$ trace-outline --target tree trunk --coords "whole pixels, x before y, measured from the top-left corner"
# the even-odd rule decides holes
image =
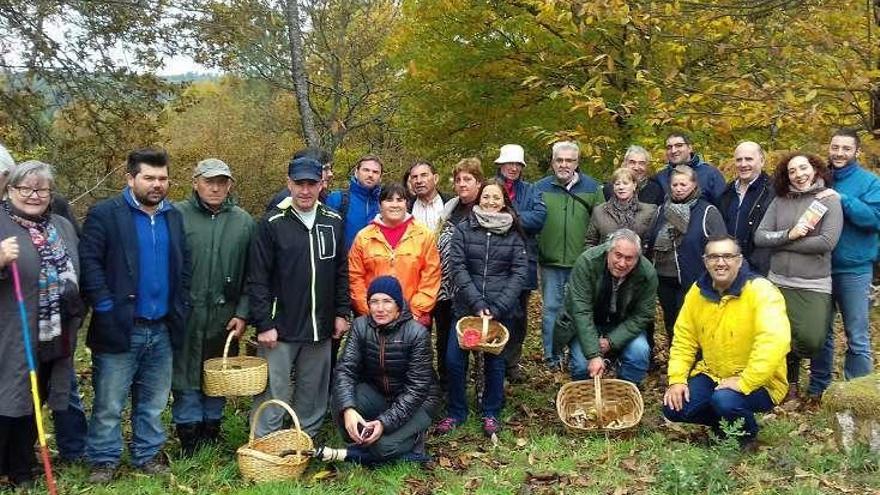
[[[297,103],[304,136],[307,146],[314,147],[321,147],[320,139],[316,131],[308,93],[308,82],[305,69],[302,44],[302,34],[299,21],[299,11],[298,0],[286,0],[286,6],[285,10],[289,43],[291,70],[291,75],[295,90]]]

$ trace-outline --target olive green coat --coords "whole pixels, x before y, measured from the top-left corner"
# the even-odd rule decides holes
[[[221,356],[227,335],[226,326],[233,315],[246,320],[249,314],[247,299],[243,291],[250,243],[256,224],[252,217],[228,198],[218,213],[213,213],[202,204],[194,193],[190,199],[174,204],[182,214],[186,241],[191,252],[192,264],[191,297],[193,306],[187,324],[184,342],[174,353],[172,388],[176,390],[201,389],[201,369],[204,360]]]

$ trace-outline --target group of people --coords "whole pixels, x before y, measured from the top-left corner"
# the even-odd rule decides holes
[[[201,392],[201,363],[221,354],[228,333],[242,337],[248,324],[256,328],[257,353],[268,361],[268,386],[253,402],[280,399],[293,405],[304,431],[316,438],[328,411],[348,446],[317,448],[318,458],[376,464],[395,459],[426,460],[425,433],[447,434],[467,421],[469,348],[459,344],[456,321],[473,316],[499,321],[510,331],[503,353],[479,355],[481,429],[489,436],[500,432],[505,382],[522,383],[521,358],[531,292],[540,288],[543,303],[542,342],[545,363],[554,368],[567,361],[575,381],[614,370],[618,378],[641,384],[651,365],[656,301],[660,302],[670,346],[664,413],[670,420],[705,424],[721,432],[721,422],[744,418],[743,445],[753,443],[758,428],[753,415],[797,394],[801,360],[811,359],[808,394],[817,398],[831,382],[834,311],[842,312],[847,339],[845,378],[859,377],[872,371],[867,299],[880,231],[880,179],[857,163],[859,137],[846,129],[832,136],[828,160],[801,151],[783,155],[770,175],[764,171],[765,155],[758,143],[743,142],[733,151],[737,177],[726,184],[720,171],[700,158],[686,135],[673,132],[666,140],[666,165],[652,177],[648,151],[631,145],[609,182],[602,184],[580,170],[580,150],[574,141],[553,144],[550,175],[531,185],[522,179],[526,153],[519,144],[502,145],[490,178],[477,158],[465,158],[452,167],[453,197],[440,194],[438,169],[426,160],[412,164],[402,182],[383,183],[383,162],[370,154],[357,160],[346,189],[331,191],[332,159],[326,152],[311,147],[296,153],[289,163],[286,187],[273,196],[259,222],[235,204],[231,168],[210,157],[193,168],[191,197],[173,205],[167,200],[169,157],[162,149],[141,149],[128,154],[125,190],[91,207],[80,232],[64,198],[57,193],[51,167],[38,161],[15,164],[4,148],[0,160],[5,200],[0,205],[0,307],[15,311],[8,266],[18,264],[29,314],[43,397],[53,411],[60,458],[88,462],[92,483],[112,480],[124,450],[121,424],[124,405],[131,399],[130,462],[134,468],[153,475],[168,470],[159,454],[167,437],[160,417],[172,396],[172,420],[184,456],[220,437],[225,400]],[[0,407],[0,467],[14,484],[30,480],[36,431],[18,319],[9,317],[0,338],[0,389],[8,399]],[[94,402],[87,422],[72,366],[77,330],[86,313],[83,299],[92,311],[86,342],[92,352]],[[252,420],[258,437],[283,428],[284,411],[269,409]]]

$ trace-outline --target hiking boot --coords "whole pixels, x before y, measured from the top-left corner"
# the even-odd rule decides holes
[[[435,432],[440,435],[446,434],[457,428],[459,423],[455,418],[450,417],[446,417],[438,423],[435,427]]]
[[[221,439],[221,430],[222,420],[211,420],[209,421],[205,421],[202,425],[201,435],[200,439],[203,444],[211,444],[218,443]]]
[[[522,384],[527,382],[526,378],[524,373],[518,364],[507,369],[506,374],[508,383],[513,384]]]
[[[112,481],[115,475],[116,469],[112,464],[99,464],[91,467],[90,473],[87,482],[91,484],[105,484]]]
[[[182,456],[187,457],[192,456],[199,446],[202,432],[202,423],[198,422],[191,423],[180,423],[175,426],[176,434],[180,442]]]
[[[159,461],[158,457],[154,457],[154,458],[141,465],[136,467],[137,470],[145,474],[153,476],[166,474],[170,471],[169,467],[165,464]]]
[[[496,418],[492,417],[483,417],[483,428],[484,434],[488,437],[495,435],[500,432],[501,428],[501,424]]]

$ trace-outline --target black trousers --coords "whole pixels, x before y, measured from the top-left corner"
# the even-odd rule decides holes
[[[29,416],[17,417],[0,416],[0,475],[6,475],[12,483],[17,484],[34,479],[32,472],[37,465],[34,448],[37,437],[37,432],[34,415]]]
[[[521,312],[521,317],[512,321],[509,329],[510,335],[509,340],[501,355],[505,360],[505,365],[509,376],[511,370],[515,369],[521,360],[522,350],[527,332],[528,326],[528,311],[529,299],[531,294],[531,290],[525,290],[521,292],[519,300]]]
[[[684,297],[688,288],[683,288],[676,278],[672,277],[658,277],[658,298],[662,309],[665,329],[669,342],[671,348],[675,322],[683,305]]]
[[[454,324],[452,312],[452,300],[442,300],[437,302],[433,311],[435,346],[435,352],[437,360],[437,369],[439,382],[445,390],[447,382],[446,352],[450,330],[451,332]]]

